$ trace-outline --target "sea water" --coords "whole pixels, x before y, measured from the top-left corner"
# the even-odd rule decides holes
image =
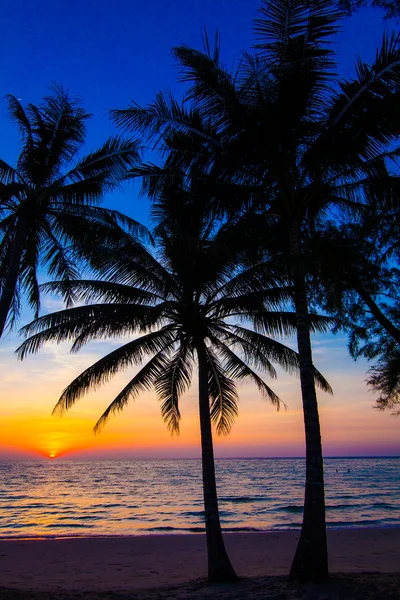
[[[158,533],[186,533],[204,531],[200,460],[147,460],[77,461],[56,459],[52,461],[0,461],[0,537],[50,537],[84,535],[124,535]],[[301,522],[304,491],[305,459],[219,459],[216,464],[221,521],[224,531],[249,531],[299,529]],[[358,527],[383,527],[400,526],[400,458],[335,458],[325,460],[327,523],[329,528]]]

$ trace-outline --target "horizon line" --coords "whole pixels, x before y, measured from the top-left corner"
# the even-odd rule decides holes
[[[73,457],[69,455],[52,458],[43,456],[27,458],[20,457],[10,458],[12,457],[0,458],[0,462],[9,462],[14,461],[18,462],[39,461],[49,461],[53,462],[68,461],[124,461],[128,460],[141,461],[155,461],[162,460],[167,461],[186,460],[201,461],[201,457],[112,457]],[[230,457],[215,457],[215,461],[222,460],[305,460],[305,456],[234,456]],[[400,459],[400,453],[393,455],[354,455],[324,456],[323,460],[340,459],[396,459]]]

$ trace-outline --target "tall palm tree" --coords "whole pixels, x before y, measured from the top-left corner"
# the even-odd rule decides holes
[[[25,292],[37,315],[40,300],[37,273],[39,265],[46,267],[49,274],[58,278],[69,279],[76,278],[79,259],[90,251],[90,245],[96,238],[110,241],[125,228],[136,234],[144,232],[145,228],[116,211],[99,207],[99,203],[106,193],[115,189],[126,170],[138,161],[138,146],[136,142],[113,137],[107,140],[103,146],[84,157],[78,158],[86,133],[86,122],[90,115],[60,87],[56,86],[38,107],[30,103],[25,110],[16,97],[8,96],[9,115],[18,127],[21,139],[21,150],[15,168],[0,159],[0,338],[6,326],[18,317],[21,292]]]
[[[155,389],[161,405],[161,414],[171,432],[179,432],[179,400],[191,383],[194,363],[197,359],[203,488],[209,579],[214,582],[234,580],[236,575],[225,550],[218,510],[212,434],[212,421],[220,434],[228,434],[238,411],[238,395],[235,380],[249,380],[254,382],[263,396],[279,408],[279,398],[254,368],[276,377],[274,362],[288,372],[298,372],[299,362],[297,353],[268,335],[273,334],[292,334],[295,330],[295,314],[278,310],[292,293],[279,279],[269,276],[268,264],[259,264],[247,269],[239,268],[234,254],[230,249],[233,229],[218,226],[215,220],[205,216],[201,203],[179,201],[168,206],[163,201],[153,208],[159,220],[154,234],[158,244],[158,258],[143,250],[140,258],[131,255],[128,247],[101,253],[98,264],[106,280],[46,283],[45,289],[65,294],[67,300],[90,302],[85,306],[79,306],[41,317],[24,328],[24,333],[30,336],[17,351],[22,360],[28,353],[37,352],[46,341],[73,341],[72,350],[77,351],[90,340],[121,335],[137,336],[101,359],[78,376],[64,391],[54,411],[60,414],[88,391],[106,382],[119,370],[142,363],[146,357],[150,357],[108,407],[95,425],[96,432],[102,427],[110,415],[119,411],[142,391]],[[311,325],[317,330],[326,329],[327,318],[315,316]],[[330,391],[329,385],[318,372],[314,371],[315,380],[325,391]],[[249,328],[250,320],[255,324],[254,329]]]
[[[318,580],[328,575],[322,447],[309,327],[307,277],[303,246],[305,229],[317,225],[335,205],[335,211],[358,210],[388,192],[398,195],[389,172],[387,160],[397,158],[400,123],[398,108],[398,91],[400,83],[400,35],[385,36],[372,66],[357,59],[355,77],[350,80],[338,79],[335,74],[336,65],[331,43],[342,15],[329,0],[272,0],[263,2],[260,17],[256,22],[257,52],[245,53],[236,72],[229,72],[221,61],[218,43],[212,49],[207,39],[204,53],[183,45],[173,50],[182,67],[182,78],[191,85],[184,102],[180,104],[168,94],[159,93],[152,104],[145,108],[132,104],[128,109],[112,111],[113,120],[126,130],[140,132],[157,141],[166,155],[164,169],[148,166],[153,178],[162,177],[177,166],[188,171],[200,163],[219,192],[215,202],[230,214],[244,205],[269,217],[276,225],[281,244],[279,252],[284,256],[294,282],[297,331],[306,444],[306,480],[303,525],[291,572],[292,578]]]

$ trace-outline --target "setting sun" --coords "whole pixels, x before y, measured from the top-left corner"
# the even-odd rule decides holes
[[[49,458],[53,459],[57,456],[56,455],[52,453],[52,454],[49,455]]]

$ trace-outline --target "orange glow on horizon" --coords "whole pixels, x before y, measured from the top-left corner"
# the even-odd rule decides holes
[[[181,401],[181,436],[171,436],[160,414],[160,406],[154,393],[143,393],[120,413],[112,417],[99,435],[93,435],[93,427],[100,415],[131,377],[131,373],[121,373],[110,384],[87,396],[62,417],[51,416],[51,412],[63,388],[80,372],[104,353],[104,349],[97,355],[70,356],[61,347],[44,357],[35,357],[23,363],[16,361],[12,354],[5,351],[0,362],[1,405],[0,434],[0,456],[52,459],[75,458],[145,458],[200,457],[200,437],[196,377],[191,388]],[[368,453],[400,455],[398,421],[389,414],[372,410],[373,396],[367,393],[364,382],[366,367],[350,364],[344,347],[336,350],[328,345],[325,354],[316,352],[318,365],[333,387],[335,394],[333,398],[319,392],[319,401],[324,451],[326,456],[353,455]],[[214,436],[216,456],[304,456],[304,430],[299,380],[283,374],[271,384],[274,390],[286,403],[289,409],[278,412],[262,400],[254,387],[246,384],[239,387],[239,415],[229,436]],[[332,367],[333,361],[339,354],[339,366]]]
[[[68,458],[106,458],[131,457],[145,458],[200,457],[199,423],[195,405],[190,413],[182,415],[181,436],[171,436],[160,416],[158,403],[153,401],[147,409],[138,411],[135,405],[122,414],[111,420],[99,435],[92,434],[97,415],[53,417],[9,415],[0,422],[0,432],[3,448],[15,453],[19,452],[49,460]],[[294,409],[277,413],[261,402],[253,403],[244,393],[241,411],[229,437],[214,435],[216,456],[300,456],[304,454],[304,434],[301,410]],[[369,440],[376,431],[377,419],[382,421],[388,441],[396,452],[394,440],[398,440],[398,422],[389,415],[376,414],[371,408],[362,420],[355,407],[349,411],[342,406],[332,405],[329,399],[321,409],[321,417],[325,456],[348,454],[368,453]],[[389,452],[377,449],[379,453],[389,454],[393,453],[388,446]],[[381,442],[382,436],[376,435],[376,442]]]

